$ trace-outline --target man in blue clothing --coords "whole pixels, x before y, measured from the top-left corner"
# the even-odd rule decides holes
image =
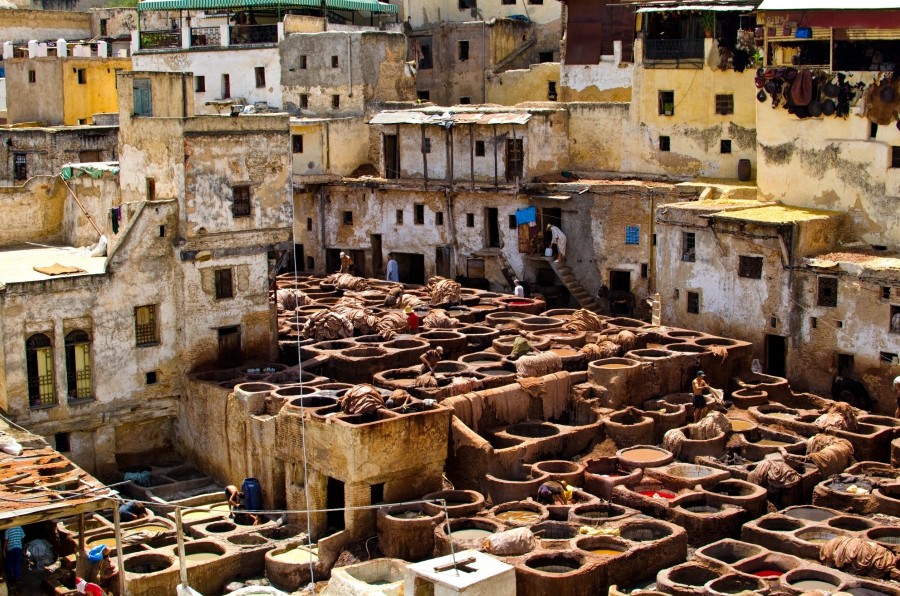
[[[387,264],[386,275],[386,280],[388,281],[399,282],[399,268],[398,263],[395,259],[393,253],[391,253]]]
[[[24,530],[19,526],[7,528],[4,534],[7,571],[10,582],[17,582],[21,577],[21,572],[23,548],[23,542],[25,535]]]

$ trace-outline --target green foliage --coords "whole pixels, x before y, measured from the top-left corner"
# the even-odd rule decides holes
[[[106,8],[137,8],[139,0],[109,0],[107,4],[106,3]]]
[[[700,16],[700,22],[701,26],[705,31],[712,32],[715,26],[715,13],[712,11],[703,11]]]

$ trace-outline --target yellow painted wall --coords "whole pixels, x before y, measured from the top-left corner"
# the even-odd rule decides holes
[[[491,76],[487,82],[487,103],[491,103],[503,105],[515,105],[522,102],[533,101],[548,101],[548,82],[556,82],[557,97],[560,98],[560,63],[545,63],[532,65],[528,70],[511,70]]]
[[[131,59],[86,58],[84,59],[66,59],[61,61],[62,77],[64,93],[63,104],[63,125],[78,125],[80,120],[91,125],[93,115],[99,113],[118,112],[118,98],[116,86],[116,70],[131,71]],[[85,84],[79,84],[78,71],[83,69],[85,73]]]

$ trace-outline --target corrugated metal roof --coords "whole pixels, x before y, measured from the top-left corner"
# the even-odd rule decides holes
[[[289,8],[293,7],[312,8],[320,8],[323,0],[144,0],[138,3],[138,11],[187,10],[208,10],[253,7],[278,7]],[[399,6],[375,0],[325,0],[327,8],[335,10],[344,10],[367,11],[375,13],[398,13]]]
[[[845,0],[764,0],[757,9],[774,11],[783,10],[863,10],[896,9],[900,8],[900,0],[861,0],[850,3]]]
[[[414,111],[386,111],[375,115],[368,124],[388,125],[393,124],[421,124],[441,126],[452,126],[466,124],[491,125],[516,124],[521,125],[525,124],[531,119],[531,114],[526,112],[498,112],[494,113],[474,112],[447,113],[439,114]]]
[[[637,9],[637,13],[665,12],[680,11],[713,11],[717,12],[732,11],[751,11],[755,9],[755,5],[719,4],[715,5],[711,4],[671,4],[667,5],[663,5],[643,6]]]

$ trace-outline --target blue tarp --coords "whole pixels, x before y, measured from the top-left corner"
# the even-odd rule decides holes
[[[516,225],[521,225],[531,223],[536,221],[536,209],[534,206],[530,206],[517,210],[515,214],[516,220]]]

